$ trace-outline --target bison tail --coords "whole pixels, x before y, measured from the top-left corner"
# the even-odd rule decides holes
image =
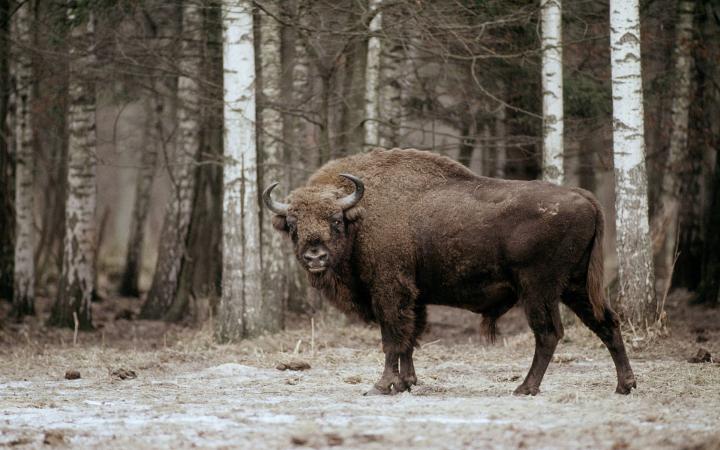
[[[496,343],[497,327],[497,317],[483,314],[482,321],[481,325],[483,334],[490,343]]]
[[[606,303],[603,286],[604,280],[604,267],[603,246],[604,224],[604,215],[601,206],[596,199],[590,192],[580,189],[575,190],[585,197],[593,206],[595,210],[595,234],[592,245],[588,267],[587,276],[587,291],[594,315],[599,321],[603,318],[606,307]]]

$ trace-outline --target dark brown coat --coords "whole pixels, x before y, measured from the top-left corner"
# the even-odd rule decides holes
[[[540,181],[514,181],[480,177],[451,159],[428,152],[396,149],[375,151],[329,162],[310,178],[307,185],[290,193],[287,217],[276,216],[274,226],[292,235],[298,259],[303,263],[309,248],[322,248],[328,259],[329,269],[321,273],[309,273],[311,283],[342,310],[356,312],[365,319],[380,323],[386,360],[385,372],[373,391],[384,393],[407,390],[415,381],[411,352],[425,326],[427,304],[440,304],[464,308],[483,315],[489,335],[494,336],[495,320],[520,301],[536,338],[536,353],[529,375],[516,393],[535,394],[563,329],[558,310],[559,301],[565,302],[608,346],[618,369],[618,392],[628,393],[635,383],[622,343],[616,315],[605,301],[602,289],[602,255],[603,213],[592,193],[576,188],[567,188]],[[364,182],[365,192],[359,203],[343,212],[337,200],[352,193],[356,186],[341,173],[352,174]]]

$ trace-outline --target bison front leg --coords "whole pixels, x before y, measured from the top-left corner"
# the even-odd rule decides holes
[[[416,341],[418,325],[418,317],[424,317],[424,314],[416,314],[415,307],[415,301],[417,297],[417,290],[412,282],[403,276],[399,276],[394,279],[379,284],[378,289],[373,294],[373,310],[381,328],[383,350],[385,354],[385,367],[382,375],[371,390],[366,394],[395,394],[409,390],[411,385],[416,383],[415,371],[412,362],[413,347]]]
[[[385,351],[385,364],[382,376],[365,395],[387,395],[396,394],[407,390],[407,387],[400,377],[399,368],[399,353]]]

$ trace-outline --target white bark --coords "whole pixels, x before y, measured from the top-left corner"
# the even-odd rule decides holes
[[[223,51],[225,102],[224,113],[226,162],[224,167],[223,270],[222,294],[218,309],[215,333],[220,342],[234,341],[257,333],[255,326],[262,311],[262,275],[260,237],[260,212],[257,187],[256,134],[255,125],[255,64],[254,60],[252,4],[250,0],[223,0],[224,33]]]
[[[542,167],[543,179],[558,184],[563,184],[563,135],[564,127],[563,104],[563,77],[562,54],[562,11],[561,0],[541,0],[542,65],[543,117],[543,162]]]
[[[611,0],[610,5],[612,94],[613,100],[613,142],[615,173],[615,195],[618,267],[619,273],[619,302],[625,318],[637,326],[645,326],[656,319],[653,264],[648,215],[647,177],[645,163],[644,116],[641,68],[639,0]]]
[[[399,130],[402,113],[401,71],[403,62],[402,59],[402,46],[394,44],[395,45],[384,45],[382,50],[381,59],[379,105],[379,111],[378,113],[380,121],[379,140],[379,146],[386,148],[391,148],[399,146],[400,136]]]
[[[692,44],[695,0],[679,0],[674,53],[675,65],[671,112],[671,124],[672,130],[669,144],[667,166],[663,174],[661,200],[655,217],[652,231],[657,234],[654,240],[659,243],[657,275],[658,294],[666,292],[672,281],[672,272],[677,240],[680,200],[681,182],[683,173],[682,166],[687,159],[688,119],[691,99],[692,76],[691,71],[693,63],[691,49]]]
[[[365,148],[368,149],[379,146],[379,91],[378,87],[380,72],[381,42],[379,35],[382,25],[382,13],[377,13],[372,19],[369,25],[369,30],[370,36],[368,40],[367,59],[365,82],[365,119],[364,123],[365,133]],[[381,0],[369,0],[369,6],[371,11],[375,10],[380,6]]]
[[[263,157],[263,180],[266,185],[276,181],[282,182],[286,181],[282,140],[283,134],[283,125],[282,116],[276,105],[283,104],[282,93],[281,28],[276,19],[261,11],[260,16],[260,58],[263,102],[261,113],[262,128],[259,139]],[[261,232],[262,260],[264,279],[263,289],[264,298],[257,319],[256,329],[270,332],[279,331],[283,326],[283,319],[285,300],[287,293],[287,274],[285,248],[282,235],[273,229],[270,218],[273,212],[264,211]],[[266,7],[277,17],[279,13],[279,4],[267,2]]]
[[[93,53],[94,43],[94,23],[91,15],[87,20],[75,25],[71,32],[68,125],[69,129],[68,152],[67,195],[65,213],[65,233],[61,284],[51,318],[51,323],[60,326],[74,327],[73,313],[77,314],[80,327],[84,329],[92,328],[91,304],[95,281],[96,229],[95,217],[96,207],[96,101],[94,80],[87,74],[97,62]],[[77,21],[75,9],[71,6],[67,12],[71,23]]]
[[[177,294],[182,263],[185,256],[188,232],[192,214],[196,161],[200,143],[201,113],[200,104],[200,89],[197,81],[202,75],[203,16],[201,6],[195,2],[185,2],[183,6],[182,21],[182,39],[179,65],[177,122],[178,120],[177,153],[173,161],[169,162],[169,171],[173,190],[167,206],[161,235],[158,258],[151,288],[141,314],[144,319],[161,319],[167,313]]]
[[[16,161],[15,188],[15,216],[16,228],[15,239],[13,313],[18,317],[34,313],[34,282],[35,277],[34,252],[34,197],[33,192],[34,184],[35,162],[33,146],[33,131],[31,109],[33,98],[32,91],[33,75],[30,49],[33,43],[31,21],[33,4],[29,1],[20,5],[13,17],[13,33],[17,48],[13,51],[14,61],[11,69],[16,82],[16,107],[14,136]]]

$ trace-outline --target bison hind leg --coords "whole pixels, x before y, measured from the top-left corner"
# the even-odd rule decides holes
[[[582,322],[598,336],[608,349],[615,365],[618,379],[616,394],[629,394],[633,388],[637,387],[636,381],[628,359],[621,333],[619,320],[617,315],[610,306],[606,304],[602,317],[597,318],[593,310],[593,306],[588,296],[584,283],[574,283],[569,286],[562,295],[562,301],[579,317]]]

